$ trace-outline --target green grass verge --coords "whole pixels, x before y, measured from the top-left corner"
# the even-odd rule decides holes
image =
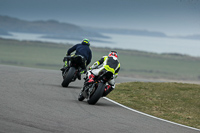
[[[115,90],[112,91],[107,97],[124,105],[134,109],[154,116],[168,120],[200,129],[200,93],[200,85],[193,84],[173,83],[162,83],[140,82],[132,82],[130,83],[125,83],[117,84]]]

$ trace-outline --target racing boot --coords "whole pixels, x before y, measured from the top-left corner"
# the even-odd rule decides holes
[[[64,61],[64,65],[63,68],[60,69],[63,73],[68,67],[67,59],[66,61],[62,60]]]
[[[64,67],[60,69],[63,73],[64,72],[66,68]]]
[[[103,97],[107,96],[113,89],[114,88],[110,85],[106,85],[103,95]]]

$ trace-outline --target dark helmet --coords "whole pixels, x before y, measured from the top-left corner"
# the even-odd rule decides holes
[[[82,44],[85,45],[86,45],[90,46],[90,42],[88,38],[87,40],[86,38],[82,40]]]
[[[115,51],[109,51],[111,52],[107,55],[109,56],[113,56],[117,58],[118,58],[117,52]]]

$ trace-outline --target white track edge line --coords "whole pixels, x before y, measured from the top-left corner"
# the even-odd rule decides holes
[[[150,115],[139,111],[133,109],[123,105],[110,99],[106,97],[102,97],[105,99],[109,101],[122,107],[129,110],[143,115],[156,119],[166,122],[180,126],[195,130],[200,131],[200,129],[195,128],[188,126],[177,123],[163,119]]]

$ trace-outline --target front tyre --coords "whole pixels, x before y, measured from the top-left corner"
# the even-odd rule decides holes
[[[86,98],[83,96],[83,92],[81,91],[78,97],[79,102],[80,101],[82,101]]]
[[[69,72],[68,70],[67,74],[64,79],[61,85],[63,86],[61,87],[68,87],[69,83],[71,82],[74,75],[76,71],[77,70],[73,67],[70,67]]]
[[[101,97],[102,96],[104,91],[105,85],[104,83],[99,83],[97,89],[96,90],[92,95],[87,101],[88,103],[93,105],[97,103],[97,102]]]

